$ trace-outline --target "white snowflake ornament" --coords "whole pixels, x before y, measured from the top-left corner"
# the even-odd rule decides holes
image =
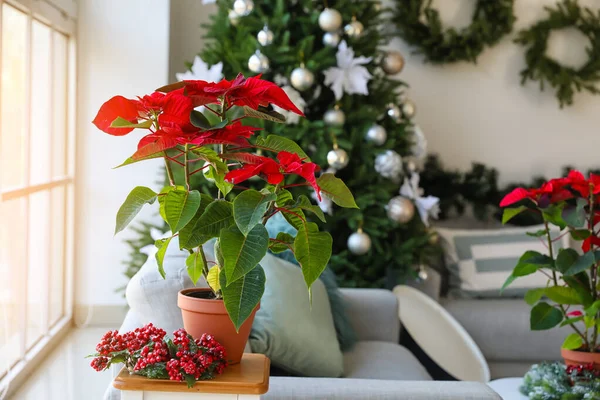
[[[216,64],[209,68],[207,64],[198,56],[196,56],[193,64],[190,70],[183,73],[176,73],[176,77],[178,81],[189,80],[202,80],[208,82],[216,82],[220,81],[223,77],[223,66],[222,61]]]
[[[287,85],[282,87],[283,91],[287,94],[291,101],[304,113],[306,102],[298,91],[297,91],[292,87]],[[274,110],[279,113],[285,116],[287,124],[297,124],[300,120],[300,116],[292,112],[288,111],[276,106],[273,106]]]
[[[405,178],[404,183],[400,190],[400,194],[405,197],[413,200],[421,218],[421,219],[425,226],[429,227],[429,218],[437,219],[440,211],[439,204],[440,199],[434,196],[429,196],[423,197],[423,190],[419,187],[420,177],[418,173],[413,172],[410,179]]]
[[[336,55],[338,67],[331,67],[324,71],[325,79],[325,85],[328,85],[335,94],[336,100],[340,100],[344,93],[349,94],[357,94],[368,95],[368,90],[367,85],[372,76],[364,65],[370,63],[372,58],[363,56],[354,58],[354,50],[347,45],[346,41],[341,41]]]

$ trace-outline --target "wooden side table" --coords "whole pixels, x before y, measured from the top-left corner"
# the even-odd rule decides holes
[[[261,394],[268,392],[269,382],[270,360],[262,354],[244,354],[241,363],[227,367],[222,375],[217,376],[214,380],[198,381],[192,388],[188,388],[185,382],[155,379],[150,379],[137,375],[132,375],[124,368],[112,383],[115,388],[122,391],[122,400],[185,400],[189,399],[200,400],[259,400]]]

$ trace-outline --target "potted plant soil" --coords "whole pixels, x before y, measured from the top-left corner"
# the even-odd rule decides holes
[[[173,238],[178,237],[179,248],[190,252],[185,265],[194,285],[203,277],[210,287],[185,290],[179,294],[178,304],[182,310],[185,328],[195,339],[206,333],[213,335],[226,349],[230,363],[239,363],[265,286],[265,274],[259,263],[269,249],[274,252],[292,250],[301,267],[308,290],[324,270],[331,255],[332,237],[326,232],[320,232],[317,224],[306,218],[307,212],[324,221],[324,213],[305,196],[294,197],[288,188],[301,185],[311,186],[319,199],[324,195],[340,206],[357,208],[353,196],[343,182],[332,174],[315,175],[319,168],[294,141],[275,135],[254,135],[260,128],[251,126],[258,118],[284,123],[285,117],[267,107],[271,105],[302,115],[283,90],[273,83],[254,77],[246,78],[240,75],[233,80],[210,83],[203,81],[184,81],[161,88],[149,95],[133,99],[116,96],[104,103],[94,121],[98,128],[111,135],[122,136],[136,129],[148,130],[140,141],[137,150],[122,166],[146,160],[160,158],[164,159],[170,183],[158,192],[142,186],[134,188],[117,213],[116,232],[123,230],[134,218],[144,205],[158,203],[160,214],[171,229],[170,237],[156,241],[156,258],[160,273],[164,276],[163,262],[167,248]],[[299,231],[295,237],[282,232],[270,238],[264,224],[277,213],[281,213]],[[214,183],[214,192],[209,195],[190,188],[190,178],[198,173]],[[265,183],[261,190],[248,188],[246,181],[255,177],[263,179]],[[207,259],[203,245],[214,239],[214,259]],[[183,177],[174,176],[172,165],[178,165],[183,171]],[[204,112],[196,111],[202,105]]]
[[[591,174],[589,179],[577,171],[571,171],[567,177],[547,181],[541,188],[533,189],[516,188],[501,201],[500,207],[511,207],[504,210],[503,223],[507,222],[514,216],[527,211],[541,214],[544,221],[544,229],[530,234],[541,239],[547,249],[547,255],[532,250],[525,252],[504,285],[505,288],[516,279],[535,273],[542,273],[548,277],[548,282],[545,287],[529,290],[524,298],[532,307],[530,323],[532,330],[544,330],[559,326],[569,325],[573,331],[564,341],[561,351],[567,365],[593,365],[596,371],[600,371],[600,340],[598,336],[600,328],[600,283],[598,274],[600,262],[600,176]],[[555,243],[565,235],[570,235],[574,242],[580,243],[581,251],[570,248],[556,249]]]

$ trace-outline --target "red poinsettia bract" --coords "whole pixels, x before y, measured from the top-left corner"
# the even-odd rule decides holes
[[[268,183],[276,185],[282,182],[285,174],[294,174],[303,177],[313,188],[317,194],[319,200],[321,200],[320,189],[316,181],[315,174],[320,168],[314,163],[310,162],[307,163],[295,153],[280,151],[277,156],[277,161],[270,158],[252,154],[240,153],[235,153],[223,155],[226,159],[239,161],[243,164],[241,168],[233,170],[226,174],[225,180],[234,184],[238,184],[247,180],[255,176],[259,176],[265,179]]]
[[[233,81],[223,80],[217,83],[210,83],[203,81],[185,81],[159,89],[167,93],[159,91],[134,99],[128,99],[122,96],[115,96],[102,105],[93,122],[98,128],[106,133],[117,136],[127,135],[136,128],[131,126],[141,124],[140,128],[147,128],[150,132],[140,140],[137,150],[131,158],[140,159],[174,148],[179,145],[190,144],[201,146],[215,144],[236,145],[243,146],[248,144],[248,140],[259,128],[244,126],[238,121],[223,128],[207,130],[196,127],[190,121],[190,115],[194,108],[203,105],[224,103],[228,106],[246,106],[255,110],[262,106],[275,105],[298,114],[303,115],[282,89],[272,82],[264,81],[257,77],[246,78],[241,74]],[[111,126],[120,118],[127,122],[121,127]]]
[[[285,92],[280,87],[273,83],[268,81],[262,80],[260,76],[246,78],[240,74],[233,81],[223,80],[217,83],[210,83],[202,80],[188,81],[184,81],[180,84],[172,86],[176,88],[183,87],[187,96],[189,96],[195,107],[204,105],[220,103],[221,98],[228,106],[246,106],[256,110],[261,106],[274,105],[302,116],[304,115],[289,98]],[[163,90],[169,90],[168,87]]]

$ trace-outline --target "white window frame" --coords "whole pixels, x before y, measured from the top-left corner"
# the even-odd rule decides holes
[[[73,325],[74,280],[73,255],[74,230],[75,154],[76,145],[75,141],[76,49],[77,0],[0,0],[0,32],[2,32],[2,12],[3,4],[7,4],[25,13],[28,17],[26,57],[28,65],[26,81],[29,86],[26,102],[29,114],[31,113],[31,80],[32,24],[35,20],[47,26],[53,31],[63,34],[67,37],[68,63],[66,97],[67,101],[65,157],[66,175],[58,177],[51,175],[50,181],[35,185],[30,185],[29,170],[25,171],[25,183],[22,187],[3,190],[0,183],[0,208],[5,201],[20,198],[28,199],[29,194],[50,190],[57,187],[64,187],[64,233],[62,243],[64,247],[63,300],[63,310],[62,317],[50,326],[49,318],[50,300],[46,317],[43,336],[29,348],[25,339],[25,330],[27,323],[27,301],[23,301],[20,333],[23,337],[20,353],[21,357],[11,368],[7,375],[4,370],[5,366],[0,361],[0,394],[8,387],[6,394],[11,395],[31,373],[38,363],[64,336]],[[28,148],[31,135],[30,126],[26,125],[25,148]],[[51,280],[47,279],[47,289],[45,294],[49,300]],[[2,64],[2,44],[0,40],[0,69]],[[56,89],[54,84],[50,91],[52,97]],[[29,200],[25,200],[28,215]],[[30,161],[27,161],[25,169],[29,169]],[[51,154],[50,165],[54,164]],[[52,47],[50,53],[51,60],[53,55]],[[23,295],[27,297],[27,287]],[[52,223],[50,218],[50,229],[52,229]],[[26,247],[26,255],[30,251]]]

